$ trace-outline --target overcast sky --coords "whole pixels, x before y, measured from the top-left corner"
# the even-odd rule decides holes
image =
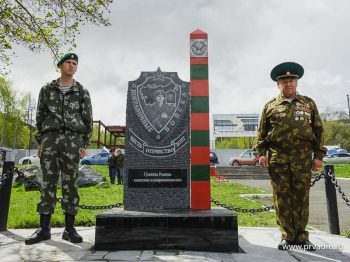
[[[101,120],[108,125],[124,125],[128,82],[137,79],[142,71],[155,71],[158,66],[164,71],[178,72],[179,77],[186,81],[190,81],[189,48],[189,34],[198,28],[208,33],[209,43],[209,66],[210,110],[211,114],[226,113],[260,113],[265,103],[279,93],[276,84],[270,78],[270,71],[276,64],[287,61],[295,61],[304,66],[305,73],[298,86],[299,92],[313,98],[322,111],[325,107],[347,110],[346,94],[350,94],[350,14],[350,1],[346,0],[215,0],[118,0],[112,4],[108,15],[113,25],[109,27],[88,26],[82,28],[75,51],[79,57],[79,67],[75,78],[89,90],[92,100],[94,119]],[[30,92],[36,101],[41,86],[59,76],[49,52],[35,54],[16,47],[17,58],[13,59],[9,78],[16,90]]]

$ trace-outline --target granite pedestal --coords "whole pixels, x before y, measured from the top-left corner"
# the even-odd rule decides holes
[[[239,252],[237,216],[229,210],[222,208],[213,208],[210,210],[166,210],[145,212],[137,211],[131,211],[115,208],[107,212],[96,216],[96,223],[95,246],[95,250],[172,250],[176,249],[198,251],[227,252]]]

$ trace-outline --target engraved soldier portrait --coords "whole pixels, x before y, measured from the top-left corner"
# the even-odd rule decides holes
[[[154,100],[153,104],[148,106],[148,112],[153,125],[155,127],[158,129],[162,129],[169,121],[175,111],[175,103],[168,103],[169,100],[167,96],[166,92],[160,89],[155,91],[154,92],[153,96]],[[170,102],[172,98],[173,100],[174,95],[169,94],[170,98]]]

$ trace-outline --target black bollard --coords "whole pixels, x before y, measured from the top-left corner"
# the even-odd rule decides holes
[[[3,174],[7,173],[8,171],[8,177],[0,189],[0,231],[6,231],[7,229],[7,224],[8,216],[10,201],[11,192],[13,176],[13,171],[9,171],[14,169],[14,162],[4,162],[3,170]]]
[[[333,234],[340,235],[339,218],[338,214],[337,201],[335,185],[333,184],[331,178],[327,175],[330,171],[333,175],[334,173],[334,166],[332,165],[325,165],[324,169],[325,173],[325,185],[327,204],[328,219],[329,225],[329,230],[331,234]]]

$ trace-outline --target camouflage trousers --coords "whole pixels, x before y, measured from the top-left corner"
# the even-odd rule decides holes
[[[277,223],[281,232],[282,238],[294,242],[300,242],[308,239],[308,232],[306,229],[309,217],[309,197],[311,177],[311,160],[301,163],[292,163],[288,164],[270,163],[268,169],[273,192],[274,200],[276,208],[276,217]]]
[[[59,176],[61,177],[62,185],[62,200],[61,205],[64,212],[73,215],[77,213],[79,202],[78,190],[75,184],[77,178],[79,163],[79,151],[82,144],[79,136],[75,133],[68,133],[53,132],[43,135],[42,144],[41,142],[42,151],[40,160],[43,176],[43,186],[40,201],[37,206],[37,212],[40,214],[53,214],[56,204],[56,195]]]

